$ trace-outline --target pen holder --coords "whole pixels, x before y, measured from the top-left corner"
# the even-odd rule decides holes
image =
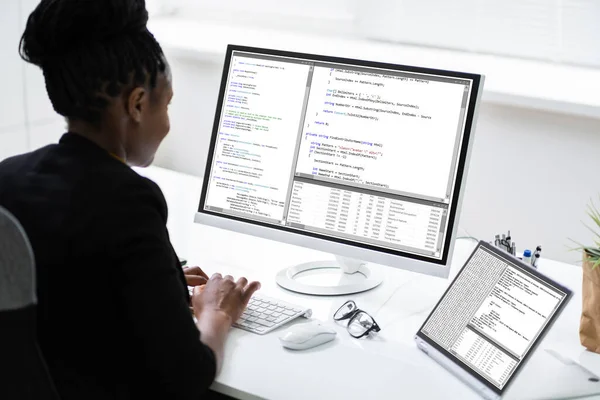
[[[584,250],[583,259],[582,310],[579,333],[581,344],[590,351],[600,353],[600,308],[597,306],[600,298],[600,268],[594,268],[589,260],[588,255]]]

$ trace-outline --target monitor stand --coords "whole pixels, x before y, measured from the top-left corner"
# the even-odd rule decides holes
[[[383,281],[378,269],[368,267],[365,262],[346,257],[336,256],[336,260],[310,262],[297,265],[284,269],[277,274],[276,279],[277,284],[286,289],[300,293],[314,295],[342,295],[363,292],[375,288]],[[300,274],[304,274],[308,271],[321,270],[327,270],[335,269],[339,271],[339,276],[338,281],[334,285],[326,286],[313,284],[302,282],[298,279]]]

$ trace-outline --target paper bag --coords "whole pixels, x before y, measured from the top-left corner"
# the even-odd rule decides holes
[[[582,299],[582,313],[580,325],[580,340],[582,345],[592,352],[600,353],[600,267],[592,269],[593,264],[589,261],[586,253],[584,251],[583,274]]]

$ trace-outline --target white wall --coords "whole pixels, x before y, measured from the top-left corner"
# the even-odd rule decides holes
[[[173,79],[174,95],[170,109],[171,130],[161,146],[155,160],[155,164],[187,173],[202,176],[204,170],[210,137],[212,129],[222,72],[222,64],[182,62],[170,55],[167,50],[167,56],[171,65]]]
[[[24,29],[27,17],[40,0],[7,0],[2,2],[2,13],[0,13],[0,53],[2,57],[2,67],[0,75],[0,85],[3,89],[3,93],[0,99],[0,160],[12,155],[22,153],[57,141],[65,129],[65,124],[63,119],[55,113],[47,96],[43,76],[40,69],[21,60],[18,54],[19,40]]]
[[[579,260],[579,254],[568,251],[569,237],[588,242],[591,237],[581,223],[587,201],[600,192],[600,121],[500,106],[484,103],[481,108],[460,225],[472,235],[485,239],[492,239],[495,234],[510,229],[520,248],[542,245],[544,257],[575,263]],[[175,98],[171,109],[172,131],[157,154],[156,164],[199,176],[203,175],[223,65],[209,62],[201,63],[170,57],[174,78]]]
[[[494,234],[511,229],[518,245],[532,247],[541,243],[544,249],[542,255],[554,259],[575,263],[579,261],[580,255],[567,249],[574,246],[568,238],[590,243],[591,235],[583,225],[585,207],[591,197],[597,198],[600,191],[600,121],[514,108],[493,106],[485,103],[481,108],[475,144],[473,150],[466,193],[460,225],[476,237],[492,239]]]
[[[0,158],[13,152],[22,150],[27,147],[27,143],[23,140],[25,123],[24,90],[24,68],[17,55],[18,42],[21,31],[20,16],[20,4],[14,0],[2,5],[2,13],[0,13],[0,53],[2,57],[0,80],[0,84],[3,90],[2,96],[0,96]]]

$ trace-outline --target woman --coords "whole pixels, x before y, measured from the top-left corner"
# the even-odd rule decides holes
[[[196,287],[190,301],[184,276],[170,242],[166,227],[167,207],[160,189],[152,182],[138,175],[129,166],[150,166],[159,145],[169,131],[168,106],[173,94],[169,69],[160,46],[146,27],[148,16],[143,0],[43,0],[29,17],[21,42],[21,57],[42,68],[49,97],[55,110],[68,121],[68,130],[59,143],[0,162],[0,204],[13,213],[23,225],[33,246],[38,270],[38,329],[40,346],[62,399],[199,399],[212,382],[223,359],[223,345],[229,329],[260,284],[217,274],[209,280],[199,268],[188,270],[188,282]],[[197,321],[196,325],[188,309],[191,305]]]

